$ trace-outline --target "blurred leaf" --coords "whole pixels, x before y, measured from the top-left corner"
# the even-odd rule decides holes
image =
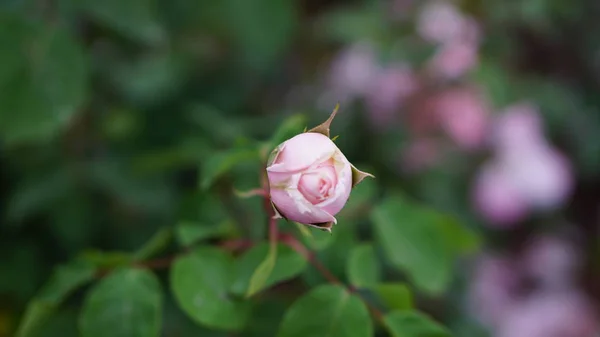
[[[494,108],[502,108],[514,102],[520,98],[516,89],[515,83],[509,72],[501,67],[498,63],[490,59],[484,59],[480,61],[479,65],[472,74],[474,80],[482,85],[487,92],[487,97]]]
[[[433,294],[438,294],[445,290],[451,280],[453,263],[453,256],[449,250],[442,232],[438,228],[436,224],[436,214],[430,211],[424,210],[419,206],[407,202],[403,197],[389,197],[372,212],[372,219],[377,232],[379,241],[392,264],[406,271],[414,281],[417,286],[423,290]]]
[[[99,282],[87,295],[80,317],[79,324],[82,337],[159,337],[162,324],[162,311],[163,299],[159,281],[154,274],[147,270],[128,268],[114,271]]]
[[[235,148],[230,150],[216,153],[211,157],[206,160],[202,168],[202,172],[201,189],[208,189],[217,178],[224,174],[234,166],[245,161],[256,160],[260,159],[257,149]]]
[[[11,221],[21,221],[29,216],[33,216],[38,212],[44,211],[52,207],[57,200],[69,192],[72,187],[72,178],[69,174],[68,170],[63,169],[56,172],[50,172],[37,179],[29,179],[19,186],[10,199],[6,215]]]
[[[354,228],[346,226],[340,226],[336,229],[336,233],[332,235],[330,233],[331,240],[325,248],[316,252],[316,257],[321,261],[324,266],[328,268],[331,273],[340,279],[345,279],[347,271],[347,263],[349,251],[359,243],[357,238],[358,234]],[[326,280],[320,272],[314,268],[307,268],[303,275],[306,282],[311,286],[316,286],[321,284]],[[316,233],[319,229],[312,229],[312,231]]]
[[[271,276],[277,260],[277,245],[276,241],[272,241],[269,245],[269,249],[266,256],[254,271],[250,279],[248,287],[246,293],[246,297],[250,297],[262,290],[266,286],[268,281]]]
[[[236,118],[232,118],[233,116],[227,114],[226,111],[208,104],[195,104],[186,110],[186,118],[192,126],[197,127],[198,133],[217,144],[224,144],[229,145],[246,132],[246,125]]]
[[[149,44],[155,44],[163,42],[167,38],[166,33],[158,20],[158,8],[156,0],[131,0],[127,1],[113,0],[108,0],[99,2],[94,0],[83,0],[81,3],[82,9],[99,23],[117,31],[127,37]]]
[[[413,301],[412,294],[410,290],[405,284],[397,283],[383,283],[372,287],[373,291],[377,294],[379,299],[387,306],[389,310],[407,310],[413,308]]]
[[[163,250],[171,243],[173,236],[173,229],[170,227],[164,227],[158,231],[133,255],[133,259],[140,260],[147,259],[154,256],[159,253]]]
[[[112,268],[124,266],[129,264],[133,261],[133,257],[130,253],[114,251],[103,251],[95,249],[89,249],[80,254],[80,259],[97,267],[104,268]]]
[[[353,285],[359,288],[369,287],[373,286],[379,282],[381,278],[381,268],[374,248],[372,244],[362,244],[353,248],[348,259],[347,266],[347,271],[349,282]]]
[[[351,294],[341,286],[335,285],[323,285],[313,289],[299,299],[288,309],[281,324],[277,337],[304,337],[309,336],[332,337],[368,337],[374,335],[373,323],[363,302],[356,296]]]
[[[189,64],[184,58],[172,53],[162,53],[158,54],[145,55],[129,64],[125,64],[118,66],[110,74],[114,82],[129,99],[136,103],[150,104],[164,101],[170,95],[176,93],[186,78],[189,74],[188,68]]]
[[[447,244],[455,255],[465,255],[475,253],[482,246],[481,238],[474,232],[468,229],[455,218],[441,213],[438,216],[438,220],[436,223]]]
[[[373,199],[377,190],[377,183],[371,179],[366,179],[352,189],[352,192],[345,206],[339,214],[340,218],[344,220],[355,220],[365,216],[369,213],[368,211],[373,202]]]
[[[94,187],[114,197],[127,206],[141,209],[147,212],[154,212],[155,214],[163,212],[167,212],[172,208],[173,199],[171,194],[173,186],[170,185],[159,176],[142,176],[133,171],[131,167],[128,163],[111,158],[109,159],[96,160],[88,164],[87,171],[90,180]]]
[[[207,225],[199,223],[185,221],[178,224],[175,229],[175,234],[180,245],[186,247],[206,239],[221,237],[229,232],[230,223],[229,221],[216,225]]]
[[[195,165],[201,158],[205,158],[211,151],[208,141],[201,139],[184,139],[181,144],[173,148],[169,148],[162,150],[158,150],[154,149],[148,153],[137,154],[132,165],[134,170],[143,174],[162,173],[160,172],[171,171],[187,166]]]
[[[243,337],[257,337],[276,336],[278,328],[278,321],[280,323],[289,305],[288,301],[283,301],[277,296],[263,296],[265,297],[256,298],[256,305],[253,309],[251,321],[252,323],[244,330]]]
[[[60,306],[44,324],[42,329],[39,329],[34,333],[28,336],[31,337],[54,337],[58,336],[63,337],[79,337],[80,335],[77,325],[78,315],[79,314],[78,309],[65,306]]]
[[[333,237],[331,233],[326,231],[321,230],[298,223],[294,222],[297,228],[302,235],[301,240],[310,247],[315,250],[321,250],[327,248],[333,241]]]
[[[86,98],[88,73],[87,62],[81,46],[65,31],[59,28],[46,27],[38,23],[31,23],[5,13],[0,13],[0,43],[4,46],[0,52],[0,115],[0,135],[8,143],[40,141],[48,140],[54,136],[69,123]]]
[[[284,0],[255,0],[251,2],[244,0],[225,0],[228,5],[227,14],[233,42],[237,50],[236,54],[242,56],[243,65],[249,70],[265,70],[272,66],[283,54],[293,39],[298,23],[299,16],[296,1]]]
[[[182,310],[192,319],[199,324],[219,330],[238,331],[244,327],[250,315],[250,303],[240,301],[230,298],[228,291],[233,281],[234,275],[233,258],[225,252],[215,248],[201,247],[188,254],[177,259],[172,266],[170,273],[170,285],[177,301]]]
[[[269,152],[280,144],[289,139],[301,133],[307,122],[307,117],[303,114],[296,114],[286,118],[280,125],[268,142],[269,146]]]
[[[334,41],[349,44],[355,43],[361,41],[379,41],[386,37],[389,33],[389,28],[387,22],[381,19],[382,14],[378,6],[371,6],[369,7],[348,7],[332,11],[319,20],[317,27],[320,36],[324,36]]]
[[[77,261],[57,267],[50,279],[46,283],[39,293],[28,305],[16,333],[16,337],[22,337],[31,336],[45,321],[52,313],[73,291],[87,283],[94,278],[96,270],[91,265],[78,261]]]
[[[448,330],[421,313],[408,311],[394,311],[384,316],[384,324],[393,337],[450,337],[452,336]]]
[[[278,244],[275,262],[271,273],[261,286],[257,287],[255,293],[268,288],[278,283],[292,278],[298,275],[307,267],[307,263],[305,259],[285,244]],[[270,250],[268,243],[262,243],[253,247],[237,260],[236,264],[237,272],[235,281],[232,286],[231,291],[236,294],[243,295],[248,291],[251,278],[253,274],[259,267],[262,261],[268,259]]]

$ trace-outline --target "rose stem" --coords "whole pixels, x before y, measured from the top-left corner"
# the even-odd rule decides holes
[[[263,175],[262,182],[264,193],[264,207],[268,217],[269,239],[271,243],[279,241],[287,245],[306,259],[329,283],[339,285],[345,286],[349,292],[355,293],[367,306],[377,320],[381,321],[383,317],[383,313],[378,309],[373,306],[360,294],[352,287],[346,287],[326,266],[321,263],[313,252],[307,248],[295,237],[291,235],[278,234],[277,219],[274,218],[275,212],[270,202],[267,178]]]

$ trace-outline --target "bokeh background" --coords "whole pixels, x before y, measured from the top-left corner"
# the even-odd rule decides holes
[[[222,228],[224,233],[258,239],[266,235],[261,200],[238,200],[231,191],[257,188],[261,166],[249,163],[238,166],[207,191],[200,189],[205,161],[219,151],[270,138],[284,120],[311,127],[325,120],[337,102],[342,105],[331,132],[341,135],[336,142],[353,164],[378,176],[357,188],[358,202],[347,209],[319,254],[326,265],[343,279],[347,253],[352,241],[371,238],[369,214],[382,195],[398,192],[432,208],[451,214],[480,237],[478,251],[455,264],[450,287],[441,295],[419,301],[419,307],[461,337],[594,337],[600,329],[596,310],[600,297],[600,5],[597,0],[388,0],[4,0],[0,2],[0,119],[2,218],[0,225],[0,336],[12,336],[28,301],[49,277],[53,267],[79,254],[108,265],[121,255],[99,253],[135,251],[162,227],[191,223]],[[38,336],[77,336],[77,318],[85,292],[78,292],[51,317]],[[191,323],[167,295],[163,336],[233,336],[207,330]],[[267,301],[248,331],[234,336],[273,336],[283,308]],[[387,220],[403,227],[403,216]]]

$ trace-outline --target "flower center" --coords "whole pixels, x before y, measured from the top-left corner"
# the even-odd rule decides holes
[[[302,176],[299,181],[298,189],[308,201],[313,204],[317,204],[327,199],[333,194],[337,181],[337,177],[335,169],[331,161],[329,161],[319,165],[315,168],[302,174]]]

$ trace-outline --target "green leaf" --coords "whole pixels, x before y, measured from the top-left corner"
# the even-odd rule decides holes
[[[16,337],[24,337],[32,335],[46,320],[59,305],[75,290],[93,279],[96,271],[93,267],[88,264],[78,261],[57,267],[52,276],[44,286],[39,293],[28,305],[22,318],[16,333]]]
[[[407,310],[413,308],[413,300],[412,295],[410,289],[406,285],[398,283],[382,283],[384,284],[379,284],[372,288],[382,302],[391,310]]]
[[[313,227],[308,226],[295,222],[294,223],[302,236],[301,239],[303,243],[309,246],[315,250],[322,250],[328,247],[333,241],[333,237],[331,233],[326,231],[313,229]]]
[[[489,60],[483,59],[473,73],[473,78],[477,83],[481,83],[487,92],[487,97],[494,107],[498,108],[502,108],[512,103],[516,100],[521,99],[519,92],[517,91],[518,85],[509,72],[499,66],[497,61],[490,59]]]
[[[114,71],[109,73],[112,82],[129,100],[137,105],[159,103],[168,99],[174,94],[178,92],[189,73],[187,60],[178,54],[159,52],[160,53],[144,54],[140,57],[125,64],[117,64],[111,63],[108,65],[113,67]]]
[[[341,286],[327,284],[315,288],[300,298],[288,309],[280,326],[277,337],[304,337],[308,336],[331,337],[368,337],[374,335],[373,323],[365,304],[356,296],[350,293]]]
[[[395,196],[387,199],[372,212],[372,220],[375,226],[378,238],[390,262],[396,267],[406,271],[419,288],[431,294],[436,295],[445,290],[451,281],[453,261],[453,251],[449,249],[443,233],[439,228],[437,214],[431,211],[424,209],[420,206],[409,202],[404,198]]]
[[[153,235],[148,242],[147,242],[134,254],[133,259],[142,260],[147,259],[154,256],[158,253],[166,248],[170,244],[173,237],[173,229],[169,227],[165,227],[160,230]]]
[[[375,180],[369,179],[364,181],[359,185],[353,188],[349,199],[343,209],[339,214],[342,219],[355,219],[369,213],[368,211],[372,205],[377,191],[377,185]]]
[[[235,148],[230,150],[216,153],[211,157],[206,160],[202,168],[202,173],[201,188],[205,190],[209,188],[215,180],[238,164],[253,160],[259,160],[260,157],[257,149],[251,149],[245,148],[237,149]]]
[[[113,0],[100,1],[90,0],[85,0],[81,2],[82,9],[99,23],[117,31],[127,37],[149,44],[154,44],[163,42],[166,38],[166,33],[158,20],[158,8],[156,0],[131,0],[127,1]]]
[[[389,31],[385,20],[381,20],[382,12],[375,6],[369,8],[359,7],[349,7],[336,10],[325,16],[318,24],[318,29],[321,35],[336,42],[347,43],[354,43],[360,41],[379,41],[387,35]]]
[[[276,263],[277,255],[276,245],[271,245],[272,249],[270,249],[267,256],[254,271],[250,279],[248,289],[246,293],[246,297],[250,297],[262,290],[271,275]]]
[[[104,268],[110,268],[121,267],[129,264],[133,261],[133,257],[130,253],[122,252],[110,252],[98,250],[88,250],[81,253],[79,257],[80,259],[97,267]]]
[[[438,214],[438,220],[436,223],[445,240],[450,248],[457,255],[465,255],[472,254],[479,250],[482,244],[480,236],[476,233],[466,228],[454,217],[444,214]]]
[[[283,244],[278,244],[276,258],[271,272],[265,280],[263,284],[256,288],[254,292],[258,292],[278,283],[292,278],[298,275],[307,268],[307,264],[306,259],[301,256],[288,246]],[[262,264],[270,258],[270,245],[267,243],[262,243],[253,247],[237,260],[236,269],[236,279],[231,288],[232,293],[240,295],[246,294],[251,286],[251,278],[255,275]]]
[[[229,219],[217,225],[207,225],[200,223],[185,221],[178,224],[175,229],[175,234],[179,244],[185,247],[192,245],[203,240],[224,236],[226,234],[230,231],[231,223]]]
[[[372,244],[362,244],[353,248],[347,261],[347,273],[350,283],[355,286],[360,288],[373,286],[379,282],[381,278],[381,268],[374,248]]]
[[[159,282],[155,275],[148,270],[129,268],[125,268],[116,270],[104,278],[90,291],[85,300],[79,320],[79,325],[82,337],[158,337],[161,331],[162,321],[162,308],[163,300]]]
[[[86,98],[88,86],[88,67],[83,48],[64,29],[52,27],[47,27],[38,22],[29,22],[17,16],[3,13],[0,16],[0,42],[3,47],[0,51],[0,100],[0,137],[9,144],[27,142],[47,141],[51,139],[67,126]]]
[[[65,170],[59,169],[54,172],[48,172],[39,178],[27,180],[24,184],[18,186],[9,200],[6,212],[7,217],[12,221],[19,222],[28,217],[48,210],[62,197],[69,194],[73,187],[73,183],[72,176]]]
[[[228,6],[226,11],[233,44],[239,55],[243,57],[242,62],[246,69],[261,71],[266,70],[274,64],[285,52],[293,39],[298,23],[299,16],[297,2],[286,0],[255,0],[250,2],[245,0],[223,0]]]
[[[395,311],[388,314],[384,317],[384,323],[392,337],[450,337],[452,336],[448,330],[421,313],[410,311]]]
[[[287,140],[301,133],[307,122],[307,117],[303,114],[296,114],[286,118],[284,122],[280,125],[269,141],[268,143],[271,148],[275,147]]]
[[[234,267],[232,257],[225,252],[215,248],[201,247],[188,254],[177,259],[172,266],[170,273],[170,284],[177,302],[183,311],[193,320],[199,324],[218,330],[237,331],[244,327],[250,315],[250,304],[230,297],[228,293],[234,277]]]

